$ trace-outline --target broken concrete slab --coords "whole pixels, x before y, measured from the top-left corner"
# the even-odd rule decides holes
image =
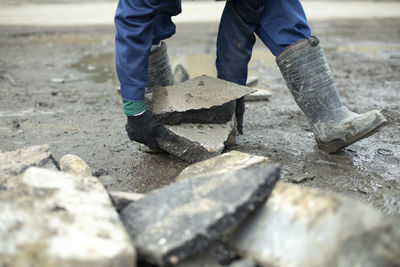
[[[24,172],[28,167],[35,166],[50,169],[58,170],[58,164],[56,160],[52,157],[48,144],[43,144],[45,145],[40,145],[27,147],[13,151],[0,153],[0,174],[6,174],[15,175]]]
[[[227,173],[222,175],[201,176],[194,179],[189,179],[169,185],[149,193],[143,198],[127,206],[121,213],[121,217],[137,249],[140,258],[149,262],[161,265],[177,264],[189,256],[194,254],[231,229],[266,199],[280,175],[280,169],[275,166],[267,168],[258,168]]]
[[[246,86],[251,87],[253,87],[257,85],[258,83],[258,77],[256,76],[248,76],[246,83]]]
[[[326,266],[399,266],[400,260],[400,228],[398,222],[393,218],[383,215],[377,210],[349,198],[320,190],[298,186],[293,184],[278,183],[267,202],[260,207],[252,216],[247,219],[227,237],[227,241],[239,254],[254,259],[260,266],[285,266],[294,267],[307,266],[311,267]]]
[[[246,96],[245,95],[245,100],[248,101],[265,101],[269,100],[269,99],[272,95],[271,91],[264,89],[260,89],[256,88],[257,91]]]
[[[88,176],[77,176],[62,172],[31,167],[21,175],[10,177],[0,183],[0,266],[55,266],[64,267],[131,266],[135,266],[136,258],[133,246],[113,206],[107,193],[96,177]]]
[[[206,174],[209,175],[215,175],[224,173],[230,171],[249,168],[252,167],[266,167],[269,163],[268,158],[260,156],[253,155],[233,150],[229,152],[223,154],[195,164],[191,165],[186,168],[177,176],[176,180],[179,181],[192,177]]]
[[[186,69],[180,64],[178,64],[175,68],[173,76],[174,81],[175,85],[177,83],[181,83],[186,81],[189,80],[189,75]]]
[[[120,211],[132,202],[136,201],[144,197],[146,195],[142,194],[129,192],[113,191],[109,191],[109,194],[114,205],[117,211]]]
[[[222,241],[218,240],[213,242],[207,247],[200,252],[188,258],[176,265],[178,267],[215,267],[226,266],[228,265],[239,257],[236,253],[229,249],[225,247]]]
[[[60,164],[60,170],[64,172],[66,172],[77,175],[90,176],[92,175],[92,172],[90,168],[86,163],[84,160],[77,156],[75,155],[69,154],[62,157],[59,164]]]
[[[155,117],[164,124],[175,125],[183,123],[225,123],[232,119],[235,109],[235,100],[256,91],[248,87],[242,86],[209,76],[204,75],[167,87],[158,87],[153,92],[151,110]]]
[[[171,131],[174,138],[168,140],[164,140],[159,138],[156,139],[157,143],[161,149],[187,162],[192,163],[208,159],[214,156],[221,154],[225,147],[235,144],[236,138],[236,121],[234,116],[230,121],[224,124],[183,124],[172,126],[165,125]]]

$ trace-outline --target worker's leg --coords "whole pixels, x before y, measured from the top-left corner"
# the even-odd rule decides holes
[[[160,9],[156,16],[153,26],[153,38],[151,51],[149,55],[149,60],[146,87],[146,92],[151,92],[156,86],[167,86],[173,84],[173,76],[167,51],[167,47],[165,43],[161,41],[170,37],[175,33],[175,24],[172,22],[171,17],[181,13],[181,4],[180,0],[164,0]]]
[[[121,85],[121,95],[124,100],[131,101],[143,100],[148,67],[148,58],[151,45],[156,42],[172,35],[175,31],[175,27],[170,23],[165,26],[159,27],[163,22],[168,21],[164,15],[164,9],[160,11],[162,7],[166,7],[165,11],[177,15],[180,11],[180,5],[178,5],[177,0],[172,1],[154,0],[120,0],[117,9],[115,17],[116,33],[115,41],[116,45],[116,69]],[[172,11],[173,2],[176,8]],[[154,27],[155,23],[159,26]]]
[[[384,123],[385,119],[381,113],[375,110],[359,115],[348,110],[341,102],[324,53],[317,37],[310,37],[310,31],[302,8],[299,1],[295,0],[286,1],[266,0],[265,13],[261,20],[260,27],[256,32],[276,57],[276,60],[289,89],[296,102],[308,119],[313,130],[314,136],[319,148],[329,153],[334,152],[368,135]]]
[[[242,85],[245,85],[247,79],[248,63],[251,57],[253,46],[255,42],[255,37],[254,33],[259,24],[263,10],[263,0],[227,0],[220,22],[217,41],[217,57],[216,61],[217,77],[229,81]],[[239,133],[242,133],[244,109],[244,98],[237,101],[236,115]]]
[[[304,12],[299,0],[287,0],[283,1],[277,0],[264,0],[265,9],[260,21],[260,25],[257,29],[256,33],[273,54],[277,56],[288,46],[299,40],[308,39],[311,35],[311,31]]]

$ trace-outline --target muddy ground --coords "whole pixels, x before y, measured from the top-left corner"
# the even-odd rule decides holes
[[[125,191],[146,192],[173,182],[175,177],[188,164],[166,154],[152,155],[138,151],[138,144],[128,140],[124,129],[125,117],[122,111],[113,61],[114,31],[113,26],[60,28],[48,27],[4,27],[0,27],[0,150],[7,151],[30,145],[48,143],[55,158],[59,160],[63,155],[70,153],[80,156],[90,165],[96,174],[107,174],[113,178],[103,179],[108,188]],[[312,134],[306,120],[287,90],[271,55],[259,41],[256,46],[254,56],[250,65],[250,74],[258,76],[259,82],[257,87],[270,89],[274,94],[268,102],[250,102],[246,104],[244,135],[237,138],[237,146],[230,148],[245,152],[269,157],[271,161],[282,165],[284,181],[289,181],[296,177],[304,178],[300,184],[342,193],[370,204],[386,213],[400,215],[400,19],[391,20],[318,22],[311,23],[314,34],[319,36],[324,47],[344,103],[353,111],[364,112],[373,109],[381,109],[389,122],[376,134],[334,155],[325,154],[316,149]],[[192,77],[201,74],[216,74],[213,65],[217,24],[183,24],[177,26],[177,34],[167,42],[172,64],[183,63]]]

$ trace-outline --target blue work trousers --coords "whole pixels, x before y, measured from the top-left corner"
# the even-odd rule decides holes
[[[255,41],[255,33],[276,57],[287,47],[295,42],[310,37],[311,33],[302,7],[299,0],[261,0],[260,4],[255,8],[251,5],[258,0],[228,0],[221,18],[219,29],[217,45],[217,67],[218,77],[235,82],[239,84],[244,84],[247,77],[247,64],[251,57],[251,51]],[[177,15],[181,12],[181,5],[180,0],[119,0],[115,17],[116,33],[115,41],[116,47],[116,66],[117,74],[121,84],[121,95],[124,100],[132,101],[143,100],[147,74],[149,52],[152,44],[157,44],[175,33],[175,26],[170,17]]]

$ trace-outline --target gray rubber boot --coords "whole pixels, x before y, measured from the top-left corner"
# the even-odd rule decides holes
[[[146,89],[146,93],[151,93],[155,87],[160,86],[167,86],[173,84],[173,77],[168,55],[167,52],[167,48],[164,42],[161,42],[161,46],[151,51],[149,55],[148,72],[147,76]]]
[[[349,111],[340,101],[335,83],[330,71],[326,58],[317,38],[312,36],[311,38],[299,41],[285,49],[276,59],[278,65],[289,89],[295,100],[310,122],[318,148],[326,152],[331,153],[335,152],[371,134],[387,120],[384,117],[379,111],[375,110],[360,114]]]

